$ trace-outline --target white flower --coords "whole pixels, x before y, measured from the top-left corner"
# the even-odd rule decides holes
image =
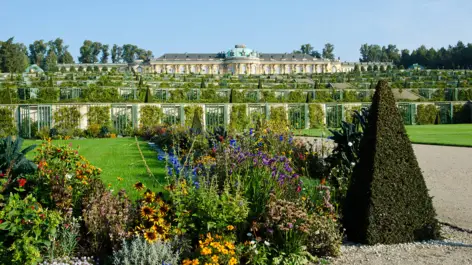
[[[254,245],[256,243],[253,239],[250,243],[252,245]]]
[[[356,163],[355,162],[351,162],[351,165],[354,166],[355,166]]]
[[[264,243],[266,246],[270,246],[270,243],[268,241],[264,241]]]
[[[255,250],[255,254],[258,254],[258,250]]]
[[[247,236],[250,237],[253,235],[251,233],[247,233]]]
[[[65,177],[70,180],[72,177],[72,175],[70,174],[66,174]]]
[[[353,143],[352,142],[348,142],[348,146],[351,146],[349,147],[353,146]]]

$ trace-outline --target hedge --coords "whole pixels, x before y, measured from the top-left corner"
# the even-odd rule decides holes
[[[367,244],[393,244],[436,239],[440,238],[440,227],[436,218],[436,214],[424,180],[423,176],[404,126],[402,117],[397,107],[393,93],[386,81],[380,81],[377,87],[369,113],[367,126],[360,144],[360,160],[354,169],[343,208],[343,222],[349,240]]]
[[[229,127],[231,130],[240,131],[246,130],[250,122],[249,118],[247,114],[247,108],[246,104],[242,104],[240,105],[232,105],[231,110],[230,122]]]
[[[65,130],[76,129],[79,127],[80,121],[80,112],[78,108],[79,107],[60,107],[55,111],[53,115],[54,121],[54,127],[59,130]]]
[[[15,135],[17,134],[17,130],[13,114],[13,110],[11,108],[7,107],[0,107],[0,138],[6,137],[11,135]]]
[[[200,119],[200,121],[203,121],[203,109],[201,106],[197,106],[189,105],[191,106],[186,106],[184,107],[185,121],[185,126],[188,127],[192,126],[193,120],[195,113],[196,113],[199,115]]]
[[[271,107],[270,112],[270,116],[269,120],[279,128],[284,129],[287,127],[288,127],[287,113],[285,108],[283,107]]]
[[[319,104],[309,104],[309,114],[310,128],[320,128],[324,126],[324,114],[322,106]]]
[[[88,120],[88,125],[96,124],[100,126],[106,126],[110,124],[110,120],[111,116],[110,106],[90,106],[88,110],[87,116]]]
[[[156,106],[142,106],[140,109],[140,127],[143,128],[148,128],[159,124],[160,120],[163,115],[162,109]]]
[[[416,123],[420,125],[433,124],[435,124],[437,116],[439,112],[438,108],[433,104],[418,104],[416,110],[417,111],[416,118]]]

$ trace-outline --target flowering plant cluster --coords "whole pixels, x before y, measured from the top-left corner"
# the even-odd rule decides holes
[[[225,236],[221,236],[217,234],[213,235],[211,233],[207,233],[205,236],[201,235],[199,240],[196,254],[193,259],[188,258],[183,260],[182,264],[184,265],[205,264],[210,265],[223,264],[234,265],[239,264],[239,262],[237,250],[233,240],[229,237]],[[229,225],[228,228],[232,228]]]

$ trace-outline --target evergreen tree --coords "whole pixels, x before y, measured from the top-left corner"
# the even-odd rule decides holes
[[[75,63],[74,60],[74,59],[70,52],[66,50],[64,54],[63,61],[64,64],[71,64]]]
[[[391,244],[434,239],[439,239],[439,227],[434,208],[410,141],[406,132],[401,115],[396,105],[394,96],[386,81],[382,80],[377,85],[372,104],[369,111],[368,121],[360,147],[360,159],[354,170],[343,209],[343,220],[349,240],[370,244]]]

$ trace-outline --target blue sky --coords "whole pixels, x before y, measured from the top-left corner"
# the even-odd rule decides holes
[[[130,43],[153,51],[155,57],[167,52],[217,52],[229,49],[236,44],[242,43],[260,52],[288,52],[299,48],[301,44],[310,43],[320,51],[327,41],[335,45],[335,55],[340,56],[343,61],[358,61],[360,45],[364,43],[385,45],[391,43],[400,48],[413,49],[424,43],[427,47],[438,47],[454,44],[459,40],[472,43],[472,0],[393,0],[389,1],[371,0],[350,1],[344,0],[321,1],[315,0],[251,0],[226,1],[220,0],[147,0],[133,1],[85,0],[71,1],[45,0],[41,1],[23,0],[0,0],[0,39],[4,40],[12,36],[18,41],[27,44],[39,39],[49,40],[62,37],[76,60],[83,40],[88,39],[112,45]]]

